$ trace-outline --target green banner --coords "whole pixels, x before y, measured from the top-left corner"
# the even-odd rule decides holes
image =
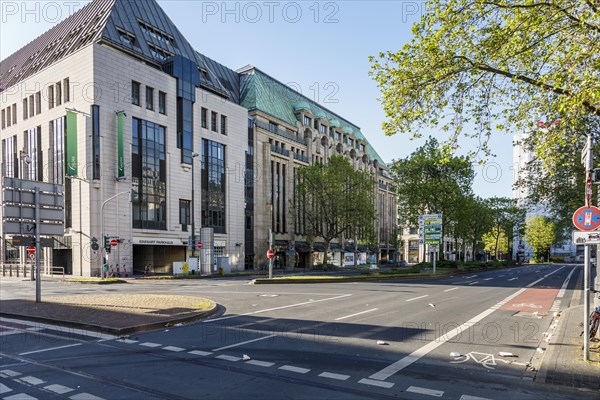
[[[66,176],[78,176],[78,163],[77,140],[77,113],[72,111],[67,111],[66,114],[66,152],[65,156],[66,164]]]
[[[125,116],[124,112],[119,112],[117,118],[117,140],[118,138],[117,149],[118,152],[117,157],[117,178],[125,178],[124,157],[124,120]]]

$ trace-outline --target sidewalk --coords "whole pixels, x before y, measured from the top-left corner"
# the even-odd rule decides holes
[[[152,330],[207,317],[217,312],[218,308],[214,302],[208,299],[190,296],[139,294],[118,294],[92,295],[77,295],[54,297],[47,297],[40,303],[30,300],[14,299],[2,300],[0,307],[0,316],[54,324],[90,330],[108,334],[121,335],[142,331]]]

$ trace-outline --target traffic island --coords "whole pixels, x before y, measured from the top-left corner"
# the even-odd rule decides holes
[[[121,335],[137,332],[154,330],[200,319],[206,318],[217,312],[217,304],[211,300],[202,297],[146,294],[117,295],[113,294],[103,294],[99,295],[83,295],[52,297],[46,297],[40,304],[30,300],[17,299],[13,300],[3,300],[0,312],[0,316],[21,319],[84,329],[108,334]]]

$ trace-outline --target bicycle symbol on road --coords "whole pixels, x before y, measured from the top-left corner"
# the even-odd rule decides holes
[[[516,304],[512,304],[513,307],[526,307],[528,308],[539,309],[543,307],[540,305],[529,303],[520,303]]]
[[[464,363],[470,360],[472,360],[488,369],[496,369],[492,366],[497,366],[496,360],[493,354],[482,353],[478,352],[471,352],[467,354],[455,357],[454,361],[450,361],[450,363]],[[500,359],[498,360],[507,363],[509,362],[505,360]]]

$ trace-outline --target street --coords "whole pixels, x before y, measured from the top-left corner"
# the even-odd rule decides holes
[[[225,279],[166,281],[133,281],[126,285],[92,286],[43,281],[43,296],[96,292],[176,294],[208,297],[223,306],[223,311],[207,320],[119,338],[66,328],[60,329],[38,323],[3,319],[0,323],[0,397],[4,399],[193,399],[202,398],[245,399],[395,398],[408,399],[536,399],[597,398],[597,393],[534,382],[548,342],[552,337],[554,313],[570,305],[581,266],[531,265],[518,268],[482,272],[430,280],[288,285],[249,285],[246,279]],[[33,285],[20,281],[2,281],[1,300],[33,297]]]

